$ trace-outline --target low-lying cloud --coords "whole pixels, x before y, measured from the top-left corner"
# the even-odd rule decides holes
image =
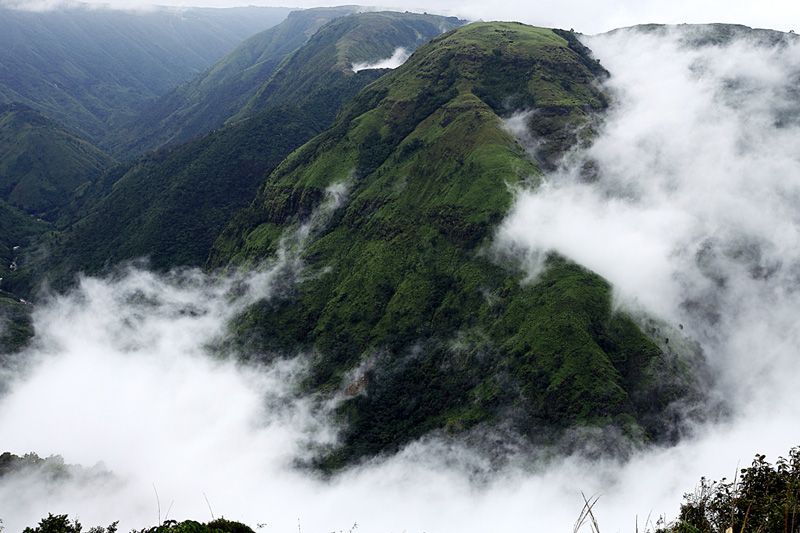
[[[697,441],[677,447],[684,453],[706,458],[710,443],[738,452],[743,460],[759,449],[789,448],[798,444],[798,403],[800,324],[796,319],[800,304],[800,161],[796,147],[800,145],[800,48],[794,38],[771,44],[748,37],[717,45],[696,45],[709,37],[693,27],[679,27],[663,32],[621,31],[584,40],[612,75],[606,86],[614,101],[593,147],[567,157],[562,170],[547,177],[544,186],[522,193],[498,236],[497,247],[519,254],[533,276],[540,272],[542,256],[554,250],[600,273],[614,284],[618,305],[630,311],[655,315],[701,344],[717,385],[710,393],[732,411],[724,426],[698,429]],[[582,170],[588,160],[598,173],[589,179]]]
[[[402,47],[397,47],[391,57],[371,63],[370,62],[354,63],[351,67],[352,72],[358,72],[367,69],[394,69],[402,65],[410,57],[411,52]]]
[[[774,458],[800,442],[799,366],[800,252],[800,112],[797,88],[800,56],[797,46],[761,47],[746,42],[696,49],[681,46],[681,35],[621,33],[586,40],[612,74],[607,86],[615,102],[592,148],[574,155],[536,191],[522,191],[496,242],[520,255],[535,276],[541,255],[553,249],[601,273],[615,285],[619,306],[660,317],[700,343],[717,378],[712,394],[729,405],[730,416],[697,427],[693,436],[673,447],[638,451],[626,462],[565,457],[544,464],[519,458],[476,484],[471,473],[493,468],[479,451],[432,436],[411,444],[393,458],[377,459],[325,480],[294,466],[318,444],[333,443],[336,431],[324,404],[298,394],[296,383],[305,371],[305,354],[291,354],[269,366],[250,367],[219,351],[230,318],[255,299],[269,296],[273,283],[303,274],[298,251],[346,196],[346,187],[331,188],[328,205],[285,241],[280,262],[247,279],[226,279],[189,271],[163,277],[136,268],[107,280],[85,279],[73,293],[53,298],[36,309],[37,340],[25,356],[31,363],[8,382],[9,392],[0,399],[0,445],[13,453],[61,454],[68,463],[80,463],[114,476],[52,483],[33,473],[0,478],[0,516],[7,531],[19,531],[50,513],[68,513],[87,526],[120,521],[123,529],[151,526],[160,518],[209,520],[212,512],[270,531],[347,531],[357,523],[359,531],[493,531],[570,530],[583,504],[581,493],[602,495],[594,510],[603,530],[636,530],[649,514],[675,516],[683,494],[691,491],[701,476],[729,477],[758,451]],[[586,159],[592,160],[598,176],[588,183],[579,170]]]

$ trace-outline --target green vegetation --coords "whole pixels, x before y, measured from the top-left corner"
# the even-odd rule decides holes
[[[179,522],[175,520],[166,520],[157,526],[132,531],[131,533],[254,533],[250,527],[240,522],[228,520],[224,518],[218,518],[206,523],[189,520]],[[77,518],[72,520],[66,515],[55,515],[51,513],[45,518],[41,519],[37,527],[26,527],[22,533],[82,533],[83,527]],[[87,533],[116,533],[118,529],[118,522],[114,522],[106,527],[98,526],[91,527]]]
[[[18,303],[20,297],[29,298],[34,276],[29,264],[32,246],[37,242],[47,242],[54,228],[47,220],[55,220],[73,192],[92,183],[107,168],[113,164],[113,159],[51,119],[22,104],[0,105],[0,290],[0,351],[17,350],[32,333],[26,308]]]
[[[703,477],[695,492],[686,494],[678,519],[666,527],[658,530],[657,533],[725,533],[729,532],[744,533],[784,533],[800,531],[800,448],[792,448],[788,458],[779,457],[774,467],[767,462],[764,455],[756,455],[750,467],[741,469],[736,480],[712,482]]]
[[[404,65],[362,90],[340,113],[332,127],[293,154],[272,173],[249,208],[238,214],[215,244],[208,268],[274,258],[284,232],[307,219],[325,196],[324,189],[338,182],[348,187],[348,198],[305,249],[306,272],[298,286],[285,286],[278,297],[255,306],[234,324],[242,349],[260,358],[304,348],[316,354],[306,388],[341,395],[342,446],[321,456],[316,465],[328,471],[374,454],[394,451],[404,443],[436,428],[457,434],[483,423],[507,422],[534,441],[548,442],[566,428],[585,425],[616,425],[635,442],[666,437],[670,423],[654,415],[690,390],[691,377],[685,362],[667,357],[628,317],[612,310],[609,285],[596,275],[559,257],[550,257],[541,279],[528,283],[513,261],[494,257],[490,240],[513,200],[509,186],[538,180],[539,167],[577,142],[575,129],[591,130],[595,115],[606,105],[595,75],[603,73],[585,50],[552,31],[511,23],[474,24],[449,32],[420,47]],[[552,150],[539,161],[530,159],[504,128],[498,115],[525,109],[535,109],[530,124]]]
[[[231,52],[190,80],[174,89],[143,110],[114,134],[112,142],[117,153],[127,156],[140,154],[166,144],[182,142],[220,127],[243,107],[272,75],[282,60],[289,54],[305,44],[318,29],[330,20],[353,13],[355,5],[331,8],[317,8],[291,12],[284,21],[245,40]]]
[[[15,299],[28,298],[45,275],[55,290],[69,285],[75,272],[99,273],[122,261],[146,255],[157,270],[204,263],[209,270],[277,261],[286,236],[319,213],[332,186],[345,191],[343,205],[329,209],[301,245],[302,276],[286,275],[273,298],[250,308],[231,325],[235,346],[244,356],[263,360],[303,350],[312,354],[311,370],[304,389],[338,399],[342,446],[320,452],[314,465],[328,472],[372,455],[388,453],[432,430],[458,435],[484,425],[503,424],[536,443],[553,443],[573,428],[613,426],[632,443],[671,439],[675,421],[665,414],[669,405],[693,393],[689,353],[665,353],[626,315],[612,309],[609,283],[565,258],[550,256],[539,279],[529,280],[513,255],[493,248],[493,235],[512,203],[515,186],[536,186],[542,172],[575,145],[590,140],[607,100],[597,83],[606,73],[570,32],[534,28],[515,23],[474,24],[447,32],[420,46],[404,65],[392,71],[368,70],[353,74],[350,64],[386,57],[398,46],[413,48],[444,25],[458,26],[459,20],[411,14],[367,13],[340,17],[320,28],[304,45],[284,58],[235,122],[181,145],[172,145],[111,168],[100,177],[75,186],[68,205],[58,205],[52,225],[29,227],[21,237],[37,239],[3,283],[16,326],[4,341],[10,351],[25,345],[30,326]],[[541,141],[538,153],[526,153],[500,118],[528,110],[528,126]],[[219,64],[224,79],[237,69]],[[9,235],[7,251],[18,253]],[[563,446],[581,446],[581,437]]]
[[[47,275],[53,288],[62,288],[71,282],[76,271],[96,274],[122,261],[148,257],[152,267],[161,270],[177,267],[202,265],[213,243],[236,210],[246,207],[267,175],[290,153],[327,127],[337,110],[362,87],[382,74],[379,70],[356,75],[332,69],[341,58],[330,53],[338,48],[355,50],[360,39],[374,39],[375,33],[385,33],[386,46],[412,45],[408,35],[438,34],[438,26],[451,20],[444,17],[375,13],[343,17],[347,24],[341,32],[337,20],[318,31],[319,39],[313,39],[299,51],[310,65],[303,68],[288,60],[281,83],[302,87],[291,104],[281,104],[181,145],[172,145],[112,168],[99,179],[86,182],[73,194],[69,205],[62,207],[54,226],[57,231],[41,237],[38,249],[25,253],[25,268],[15,276],[15,291],[27,299],[37,289],[35,281]],[[382,52],[363,45],[354,61]],[[398,28],[406,30],[394,38],[388,28]],[[341,14],[342,10],[320,10],[321,14]],[[291,18],[309,21],[317,19],[306,16]]]
[[[234,521],[227,520],[223,518],[219,518],[206,523],[200,523],[192,520],[188,520],[180,522],[173,520],[165,520],[161,525],[136,531],[135,533],[254,533],[250,527],[242,523]]]
[[[307,103],[303,107],[314,114],[321,116],[326,127],[334,117],[337,110],[348,101],[356,91],[346,89],[355,86],[361,88],[378,77],[383,72],[369,71],[354,73],[349,69],[354,63],[371,62],[390,57],[398,46],[411,51],[445,31],[463,24],[459,19],[409,13],[376,12],[372,13],[361,13],[339,18],[328,24],[313,36],[306,45],[287,57],[272,76],[232,120],[237,120],[278,103],[301,100]]]
[[[122,153],[130,155],[168,143],[183,141],[229,123],[240,121],[276,105],[291,104],[316,117],[321,130],[328,126],[338,109],[358,91],[382,73],[373,71],[356,74],[348,70],[352,62],[377,60],[391,55],[395,48],[404,47],[410,50],[445,30],[460,25],[460,21],[439,16],[395,13],[354,13],[356,6],[318,8],[294,12],[281,24],[252,37],[199,75],[160,99],[119,132],[114,142]]]
[[[712,482],[703,477],[694,492],[685,494],[678,518],[667,525],[662,517],[655,526],[655,533],[784,533],[800,531],[800,448],[796,447],[790,450],[788,458],[779,457],[774,466],[767,462],[764,455],[757,454],[750,467],[741,469],[734,481],[723,480]],[[158,526],[132,531],[132,533],[254,533],[251,528],[239,522],[218,518],[206,523],[189,520],[182,521],[166,520]],[[77,519],[70,520],[67,515],[50,515],[39,522],[38,526],[25,528],[23,533],[81,533],[83,527]],[[39,466],[50,461],[63,466],[56,458],[42,459],[32,453],[19,458],[7,452],[0,455],[0,477],[25,465]],[[591,530],[597,533],[600,529],[592,510],[597,501],[596,497],[587,500],[574,529],[576,532],[589,520]],[[92,527],[88,533],[116,533],[118,521],[106,527]]]
[[[71,193],[79,187],[90,183],[98,178],[102,172],[115,162],[112,158],[69,131],[65,127],[22,104],[0,105],[0,180],[0,198],[8,203],[40,218],[54,219],[59,207],[65,204]]]
[[[67,515],[57,515],[49,514],[47,518],[43,518],[37,527],[26,527],[22,533],[81,533],[83,528],[80,522],[76,519],[70,521]],[[93,527],[88,531],[91,533],[117,533],[117,521],[106,527],[99,526]]]
[[[67,278],[76,270],[97,274],[107,265],[130,259],[148,256],[154,268],[166,270],[172,267],[203,264],[210,247],[235,210],[245,207],[255,194],[264,174],[272,169],[289,153],[315,134],[314,118],[294,107],[276,107],[236,126],[217,131],[183,146],[167,148],[113,169],[97,182],[81,191],[71,206],[72,212],[59,219],[58,226],[64,229],[44,267],[53,270],[55,259],[60,259],[60,267]]]
[[[34,332],[31,317],[31,307],[19,302],[15,297],[4,291],[0,291],[0,354],[14,353],[23,348],[33,336]],[[2,363],[2,357],[0,357],[0,363]]]

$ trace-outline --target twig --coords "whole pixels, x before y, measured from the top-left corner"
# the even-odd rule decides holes
[[[153,484],[154,491],[157,499],[158,517],[158,521],[159,527],[162,523],[161,520],[161,516],[160,501],[159,496],[155,485],[153,482],[152,486]]]
[[[209,501],[205,493],[203,493],[203,495],[207,503],[210,513],[211,513],[212,521],[215,520],[214,514]]]

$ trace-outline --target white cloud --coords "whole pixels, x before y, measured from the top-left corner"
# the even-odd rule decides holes
[[[359,63],[354,63],[351,68],[353,72],[359,72],[360,70],[371,69],[393,69],[398,67],[404,63],[410,56],[410,52],[406,49],[402,47],[397,47],[391,57],[371,63],[367,62]]]
[[[796,44],[775,47],[759,46],[748,40],[694,50],[682,44],[687,27],[665,35],[624,32],[585,40],[612,74],[606,85],[615,102],[594,145],[581,155],[594,161],[598,169],[597,181],[587,182],[580,177],[579,168],[567,167],[547,177],[545,186],[522,193],[499,235],[497,246],[523,255],[535,275],[543,253],[553,249],[604,275],[614,284],[620,302],[629,309],[645,311],[686,327],[685,332],[702,346],[717,383],[710,395],[722,399],[733,414],[723,425],[699,429],[698,438],[654,455],[642,455],[641,471],[632,463],[623,469],[623,477],[656,469],[659,485],[672,479],[669,467],[679,472],[691,465],[722,468],[714,454],[725,450],[725,462],[736,455],[746,462],[758,449],[782,454],[797,443],[800,397],[795,384],[800,377],[800,325],[795,318],[800,307],[800,218],[797,214],[800,203],[800,101],[795,87],[800,74],[800,48]],[[730,478],[733,466],[730,472],[706,473]]]

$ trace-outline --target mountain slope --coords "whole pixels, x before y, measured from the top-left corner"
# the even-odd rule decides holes
[[[303,77],[291,105],[279,105],[183,145],[166,148],[135,161],[123,164],[109,172],[97,183],[82,190],[58,221],[57,226],[65,230],[46,262],[38,266],[61,279],[71,279],[73,272],[99,273],[107,266],[126,260],[149,256],[153,267],[165,270],[174,267],[203,264],[214,241],[235,211],[246,206],[252,199],[265,176],[286,156],[325,128],[339,107],[362,88],[383,74],[386,70],[338,71],[330,75],[337,59],[329,53],[341,40],[353,43],[363,39],[361,58],[379,60],[381,52],[370,52],[370,42],[375,36],[357,34],[363,28],[404,27],[413,28],[419,16],[410,14],[368,13],[349,16],[345,32],[336,20],[320,29],[321,40],[312,40],[301,49],[310,66],[301,68],[292,62],[290,72]],[[431,21],[446,23],[448,19],[428,15],[424,20],[429,31],[436,31]],[[408,40],[395,40],[389,35],[385,41],[389,47],[408,44]],[[314,68],[319,71],[318,80],[313,77]],[[284,80],[291,84],[293,77],[285,76]]]
[[[340,106],[359,89],[360,82],[348,70],[352,61],[372,61],[390,56],[396,47],[412,48],[461,23],[453,19],[430,15],[390,13],[364,13],[351,16],[356,8],[351,7],[319,8],[292,13],[282,24],[254,36],[195,78],[163,97],[139,116],[122,132],[117,143],[125,154],[139,153],[166,143],[183,141],[193,136],[201,135],[229,121],[239,121],[278,104],[306,105],[308,101],[318,102],[312,113],[320,113],[320,125],[326,126]],[[312,94],[322,90],[329,92],[325,98]],[[356,90],[346,88],[347,83],[356,83]]]
[[[663,351],[627,316],[612,309],[610,285],[597,275],[554,255],[540,279],[528,283],[512,258],[496,255],[491,246],[493,231],[512,203],[511,185],[538,180],[539,170],[576,143],[575,130],[590,134],[595,117],[607,104],[596,80],[606,74],[572,34],[509,23],[472,24],[448,33],[419,48],[405,64],[363,90],[348,104],[330,129],[293,154],[273,172],[250,207],[235,218],[217,242],[207,266],[280,261],[297,255],[305,270],[293,273],[291,260],[284,267],[280,296],[255,306],[235,324],[243,349],[258,357],[303,349],[315,353],[306,387],[338,397],[338,411],[346,425],[339,447],[320,460],[323,468],[337,468],[360,457],[396,450],[400,445],[433,429],[456,433],[484,424],[512,429],[535,442],[552,442],[570,428],[614,426],[634,440],[669,438],[673,421],[663,414],[670,401],[688,393],[691,380],[685,363]],[[528,125],[546,148],[533,159],[510,134],[499,116],[530,109]],[[297,241],[286,237],[301,224],[310,236]]]
[[[236,126],[217,131],[179,148],[162,150],[139,160],[121,165],[105,175],[95,186],[86,189],[77,200],[79,220],[65,230],[63,240],[50,262],[59,256],[64,272],[98,273],[106,266],[125,260],[148,256],[153,267],[164,271],[173,267],[202,264],[213,242],[233,213],[251,200],[264,174],[273,168],[289,153],[317,133],[313,118],[295,108],[276,107]]]
[[[0,105],[0,196],[3,200],[27,212],[42,217],[54,217],[55,210],[66,202],[70,194],[81,185],[87,185],[99,177],[101,173],[115,162],[111,157],[75,135],[56,122],[21,104]]]
[[[164,144],[184,141],[194,136],[202,135],[222,125],[228,119],[239,111],[263,83],[267,81],[284,57],[304,44],[320,27],[334,18],[352,13],[357,9],[353,6],[332,8],[318,8],[291,12],[283,22],[272,28],[263,31],[247,39],[231,52],[190,80],[164,95],[134,118],[115,137],[114,143],[120,153],[127,155],[139,154]]]
[[[326,121],[334,118],[331,109],[337,109],[347,101],[338,96],[338,87],[349,82],[353,74],[351,67],[358,63],[369,63],[388,58],[400,47],[410,52],[437,35],[461,25],[464,21],[432,15],[409,13],[375,12],[339,18],[325,27],[325,31],[315,34],[306,46],[298,50],[286,59],[271,78],[232,120],[238,120],[271,106],[292,100],[312,98],[316,105],[312,112],[328,117]]]
[[[97,143],[123,119],[140,110],[147,103],[188,79],[234,48],[244,38],[279,22],[290,11],[285,8],[250,8],[173,10],[161,8],[144,14],[109,10],[84,8],[36,12],[0,9],[0,103],[22,102],[75,129],[92,141]]]

